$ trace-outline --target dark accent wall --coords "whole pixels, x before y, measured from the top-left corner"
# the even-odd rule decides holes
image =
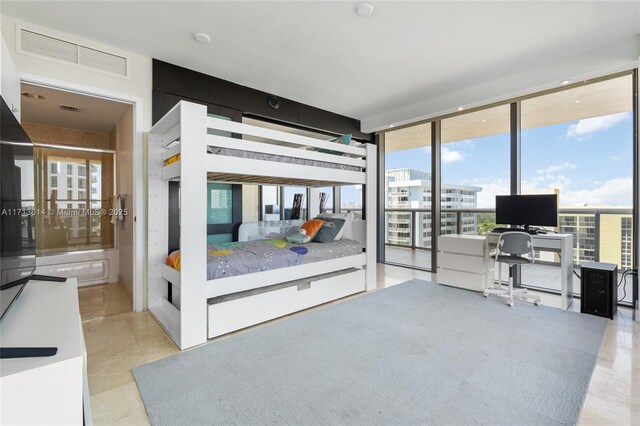
[[[180,187],[179,182],[168,182],[168,243],[169,249],[167,254],[179,249],[180,237],[180,219],[179,196]]]
[[[273,122],[335,135],[350,134],[360,141],[373,143],[373,134],[360,132],[360,121],[355,119],[280,97],[278,97],[279,105],[276,110],[268,104],[269,97],[278,95],[265,92],[154,59],[153,64],[153,97],[152,114],[154,124],[176,104],[168,95],[174,95],[241,111],[243,115],[262,119]]]
[[[236,121],[241,121],[243,115],[275,123],[332,135],[352,134],[354,138],[362,142],[375,143],[373,134],[360,132],[360,121],[355,119],[317,108],[264,92],[158,60],[153,58],[152,118],[154,124],[180,100],[187,100],[207,105],[208,112],[227,116]],[[171,182],[169,186],[169,252],[178,249],[180,233],[179,222],[179,184]],[[242,213],[242,200],[241,185],[233,185],[233,223],[225,225],[208,225],[208,234],[231,233],[236,241]],[[277,108],[270,107],[269,102],[278,104]]]

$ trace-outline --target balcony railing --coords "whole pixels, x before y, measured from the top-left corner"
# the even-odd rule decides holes
[[[587,250],[595,251],[595,261],[601,261],[599,242],[601,218],[607,215],[616,215],[632,217],[632,209],[608,208],[589,209],[585,208],[561,208],[559,210],[560,224],[554,230],[561,232],[573,233],[575,249],[580,251]],[[412,238],[409,246],[413,249],[429,249],[423,242],[425,230],[430,238],[431,209],[427,208],[385,208],[385,223],[408,223]],[[441,209],[441,234],[448,234],[473,234],[482,235],[491,229],[480,227],[484,224],[478,224],[478,215],[483,214],[495,217],[495,209],[473,208],[475,209]],[[427,224],[421,236],[418,232],[418,226],[420,221]],[[565,224],[561,221],[568,216],[576,216],[576,219]],[[620,241],[631,243],[630,236],[621,235]],[[405,213],[401,219],[389,215],[389,213]],[[420,213],[430,215],[426,217],[417,217]],[[473,231],[464,228],[474,227]]]
[[[585,261],[599,261],[611,263],[618,263],[620,269],[630,268],[630,264],[621,264],[612,260],[630,251],[633,243],[632,230],[628,229],[625,234],[621,235],[619,240],[620,248],[617,252],[613,247],[606,253],[601,253],[600,241],[603,227],[611,226],[611,222],[601,226],[602,218],[613,215],[632,218],[632,210],[627,208],[559,208],[559,226],[552,229],[558,232],[570,233],[574,234],[574,265],[578,266]],[[385,241],[386,245],[428,250],[431,248],[431,208],[385,208],[385,223],[394,225],[403,224],[409,224],[408,228],[387,227],[387,233],[392,232],[396,234],[409,232],[411,238],[401,244],[390,242],[387,234]],[[494,223],[478,222],[479,215],[489,215],[495,220],[495,209],[489,208],[475,208],[471,209],[441,209],[441,234],[471,234],[482,235],[493,228]],[[351,212],[358,218],[362,218],[362,208],[341,208],[342,211]],[[587,259],[581,259],[578,254],[586,251],[594,253]],[[401,218],[389,215],[389,213],[404,213]],[[421,221],[423,225],[419,234],[418,228]],[[622,247],[623,243],[630,247]],[[625,232],[621,225],[620,231]],[[422,213],[425,217],[418,217]]]
[[[559,226],[547,230],[563,233],[572,233],[574,238],[573,263],[577,273],[581,264],[590,261],[613,263],[618,265],[620,275],[626,269],[632,268],[633,229],[623,219],[632,217],[632,210],[621,208],[559,208]],[[386,208],[385,215],[387,258],[402,259],[404,261],[391,260],[395,263],[406,263],[412,266],[435,270],[430,263],[431,236],[431,210],[427,208]],[[462,234],[483,235],[495,226],[495,209],[443,209],[441,211],[441,225],[440,234]],[[557,254],[549,252],[537,252],[536,257],[536,265],[546,265],[548,271],[540,267],[523,269],[523,282],[530,286],[555,291],[551,286],[559,264],[559,258]],[[399,213],[408,214],[409,222],[408,229],[404,228],[404,235],[398,235],[398,228],[392,229],[389,225],[394,225],[390,218]],[[630,287],[631,278],[629,276],[625,301],[629,301],[631,292]],[[579,293],[579,280],[574,278],[574,291]],[[419,259],[420,265],[412,264],[413,259]],[[623,295],[622,285],[620,286],[620,299]]]

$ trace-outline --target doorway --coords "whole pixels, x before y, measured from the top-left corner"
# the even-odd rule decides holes
[[[134,106],[130,103],[29,83],[21,83],[22,124],[35,146],[35,184],[34,207],[45,214],[35,217],[35,228],[39,236],[36,249],[38,273],[77,278],[81,296],[88,293],[96,305],[97,316],[134,311],[135,289],[135,261],[134,168]],[[88,291],[89,286],[99,286],[103,291]]]

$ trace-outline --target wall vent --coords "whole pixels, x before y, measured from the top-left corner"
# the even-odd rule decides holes
[[[79,112],[82,110],[78,107],[67,105],[60,104],[59,106],[60,110],[66,111],[69,112]]]
[[[55,36],[45,34],[40,31],[36,31],[22,27],[18,27],[17,48],[18,53],[28,54],[46,58],[59,62],[78,65],[93,70],[123,77],[128,77],[128,69],[129,61],[127,57],[118,55]]]

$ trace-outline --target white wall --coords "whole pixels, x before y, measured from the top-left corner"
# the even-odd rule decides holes
[[[116,129],[117,135],[117,181],[116,192],[119,194],[126,194],[126,198],[122,200],[121,208],[130,210],[133,191],[133,110],[131,105],[124,114]],[[117,234],[118,238],[119,260],[119,279],[133,299],[134,267],[134,243],[133,238],[135,222],[134,221],[134,212],[129,211],[128,214],[123,216],[123,220],[116,223]]]
[[[21,112],[19,107],[20,101],[19,83],[15,65],[5,41],[3,37],[0,41],[0,68],[1,70],[0,91],[4,100],[19,121],[21,121]]]
[[[55,29],[46,28],[5,15],[0,15],[0,29],[8,47],[19,73],[31,74],[82,85],[93,88],[135,96],[143,99],[143,113],[145,132],[151,127],[152,58],[150,58],[124,51],[72,35],[65,34]],[[16,53],[16,25],[27,26],[34,29],[40,29],[46,34],[58,34],[64,37],[79,41],[93,47],[103,48],[108,51],[126,56],[130,59],[130,77],[126,78],[113,76],[103,73],[82,68],[76,65],[57,62],[30,55]]]
[[[46,28],[5,15],[0,15],[0,30],[21,78],[26,81],[66,88],[90,94],[99,95],[120,100],[135,100],[136,104],[133,120],[136,130],[134,141],[141,146],[135,146],[134,150],[140,153],[141,159],[135,159],[135,167],[142,178],[131,183],[136,186],[136,197],[127,197],[128,207],[137,207],[140,214],[135,225],[141,228],[136,231],[136,246],[142,249],[136,254],[135,265],[141,272],[142,287],[134,298],[137,309],[146,304],[146,258],[147,237],[146,222],[147,196],[146,135],[152,124],[152,59],[141,55],[108,46],[70,34],[65,34],[55,29]],[[62,36],[84,44],[128,57],[130,62],[130,74],[128,78],[113,76],[96,71],[88,70],[72,64],[65,64],[34,56],[16,53],[16,24],[42,31],[47,34]],[[137,277],[141,274],[136,272]]]

